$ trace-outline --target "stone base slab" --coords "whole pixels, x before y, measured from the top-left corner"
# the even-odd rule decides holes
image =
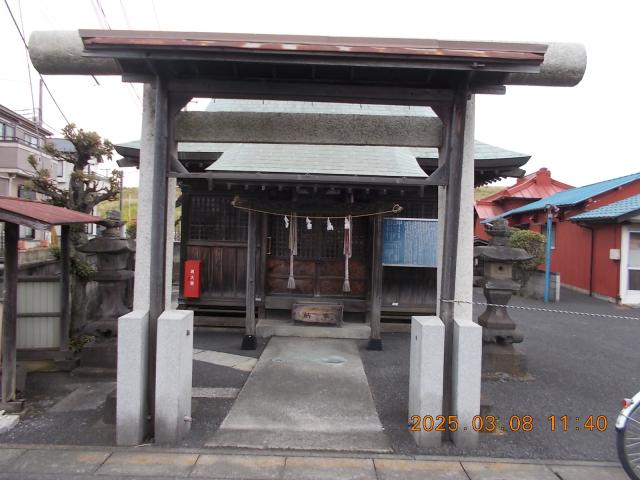
[[[512,344],[508,345],[490,344],[484,344],[482,355],[482,370],[483,374],[504,373],[514,376],[525,376],[527,373],[527,362],[525,350],[522,346]]]

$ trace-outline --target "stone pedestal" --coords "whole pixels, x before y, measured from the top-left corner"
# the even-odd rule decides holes
[[[513,293],[518,287],[516,283],[509,279],[500,280],[486,281],[484,288],[484,294],[489,304],[486,309],[478,318],[478,324],[483,327],[482,338],[484,343],[509,344],[523,342],[523,335],[517,329],[515,323],[508,313],[506,306]]]
[[[444,349],[445,327],[440,318],[435,316],[413,316],[411,326],[410,369],[409,376],[409,394],[408,417],[409,426],[416,423],[414,417],[424,418],[426,416],[430,416],[435,419],[437,415],[442,415],[443,387]],[[442,433],[434,429],[428,431],[418,427],[418,431],[411,432],[416,443],[419,447],[437,447],[441,445],[442,439]]]
[[[135,310],[123,316],[119,320],[121,334],[118,338],[118,361],[117,378],[116,441],[117,445],[138,445],[143,442],[146,432],[148,406],[146,402],[146,390],[148,374],[147,362],[148,350],[148,334],[149,324],[148,311],[142,310]]]
[[[155,443],[161,444],[175,445],[188,433],[191,427],[192,368],[193,356],[193,311],[185,310],[165,310],[158,319],[157,335],[155,400]]]

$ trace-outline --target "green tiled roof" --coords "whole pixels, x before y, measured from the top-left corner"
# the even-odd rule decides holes
[[[520,158],[530,157],[528,155],[508,150],[481,142],[475,141],[475,159],[480,161],[485,160],[497,159]],[[222,153],[240,144],[220,143],[198,143],[180,142],[178,148],[180,153]],[[371,147],[374,148],[396,148],[408,151],[416,158],[434,159],[438,159],[438,148],[393,147]],[[136,149],[140,149],[140,142],[137,140],[129,142],[119,143],[118,146],[126,147]],[[292,145],[280,145],[281,148],[287,148]]]
[[[300,173],[336,175],[391,177],[428,177],[418,164],[410,149],[394,147],[353,146],[278,144],[235,144],[224,152],[221,157],[205,170],[212,171],[256,172],[269,173]]]

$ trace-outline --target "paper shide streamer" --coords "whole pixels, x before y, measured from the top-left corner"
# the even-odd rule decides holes
[[[294,258],[297,254],[298,241],[297,224],[297,218],[294,212],[291,216],[291,225],[289,229],[289,241],[288,243],[290,255],[290,261],[289,276],[287,286],[287,288],[292,290],[296,288],[294,274]]]
[[[349,277],[349,259],[352,255],[352,216],[350,215],[344,219],[344,232],[343,249],[343,253],[345,257],[345,276],[343,284],[343,292],[351,292]]]

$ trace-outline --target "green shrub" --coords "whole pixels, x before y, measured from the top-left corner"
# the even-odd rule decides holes
[[[88,262],[75,256],[76,255],[71,255],[70,260],[70,270],[72,275],[79,280],[84,281],[88,280],[91,275],[96,272],[95,267]],[[60,247],[58,246],[51,246],[49,250],[52,255],[55,259],[60,260],[61,256]]]
[[[95,342],[96,337],[92,335],[78,335],[70,338],[69,345],[69,349],[75,354],[80,353],[84,347],[88,344]]]
[[[531,271],[536,270],[537,266],[541,264],[545,261],[545,256],[546,236],[530,230],[513,229],[510,237],[509,238],[509,245],[514,248],[523,248],[527,253],[533,257],[531,260],[519,262],[521,268]]]
[[[136,239],[137,231],[137,222],[134,220],[130,220],[132,221],[127,222],[126,228],[126,232],[127,238],[134,239]]]

